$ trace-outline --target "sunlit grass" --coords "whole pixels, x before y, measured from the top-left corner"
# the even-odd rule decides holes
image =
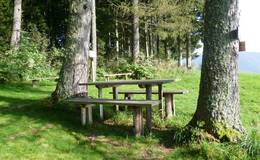
[[[195,144],[188,146],[179,147],[174,144],[169,144],[173,134],[170,128],[182,127],[189,122],[196,108],[198,94],[200,73],[195,72],[185,73],[173,73],[169,72],[166,74],[161,74],[159,78],[178,78],[182,80],[174,83],[165,85],[165,89],[181,89],[188,90],[190,93],[183,95],[176,95],[176,117],[160,126],[159,122],[151,136],[138,138],[132,136],[131,114],[125,115],[115,115],[112,107],[106,107],[105,113],[106,121],[102,122],[98,120],[98,114],[96,111],[94,126],[81,127],[80,123],[79,110],[68,106],[60,106],[56,108],[51,108],[47,99],[55,88],[55,82],[41,82],[36,88],[32,88],[30,82],[26,83],[22,83],[0,84],[0,159],[103,159],[195,159],[215,159],[222,158],[228,152],[236,158],[244,159],[245,157],[243,150],[234,151],[240,145],[224,144],[216,144],[206,143],[201,145]],[[259,129],[260,95],[260,75],[254,74],[240,74],[240,81],[241,109],[241,117],[243,125],[249,132],[253,129]],[[92,97],[97,95],[97,89],[93,87],[89,87],[89,93]],[[104,97],[111,98],[110,89],[104,89]],[[139,89],[138,87],[132,86],[118,88],[121,89]],[[135,98],[144,98],[144,96],[136,96]]]

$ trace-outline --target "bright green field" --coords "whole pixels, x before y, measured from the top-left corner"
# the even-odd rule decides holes
[[[98,115],[95,116],[96,121],[92,127],[82,127],[80,124],[80,115],[79,110],[64,106],[53,108],[49,105],[48,98],[55,87],[55,82],[40,82],[37,88],[32,88],[29,83],[22,83],[0,84],[0,160],[13,159],[86,159],[94,160],[97,159],[249,159],[245,151],[239,145],[224,143],[226,144],[212,143],[193,144],[186,146],[180,146],[171,143],[173,133],[172,129],[181,127],[188,123],[195,111],[198,93],[199,79],[199,73],[177,73],[165,72],[164,76],[156,76],[159,78],[179,78],[182,80],[175,83],[165,85],[167,89],[184,89],[189,90],[188,94],[176,96],[176,117],[169,121],[160,121],[156,115],[153,122],[155,127],[151,136],[138,138],[132,137],[131,120],[131,114],[120,113],[116,115],[111,107],[106,107],[106,120],[103,122],[98,121]],[[259,130],[260,124],[260,75],[254,74],[240,74],[240,81],[241,109],[241,118],[244,126],[249,134],[253,128]],[[90,95],[94,96],[98,93],[95,88],[90,88]],[[124,87],[123,89],[134,89],[134,87]],[[105,97],[112,97],[106,93]],[[141,96],[135,98],[142,98]]]

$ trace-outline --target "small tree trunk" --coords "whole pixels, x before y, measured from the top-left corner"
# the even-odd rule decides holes
[[[177,38],[177,45],[178,59],[178,67],[181,67],[182,65],[182,58],[181,45],[181,40],[179,36]]]
[[[149,37],[148,33],[149,35],[148,30],[148,26],[147,19],[145,19],[145,28],[144,26],[145,30],[145,46],[146,56],[148,59],[149,55],[149,50],[150,52],[149,45]]]
[[[119,38],[118,25],[118,21],[116,17],[115,24],[115,28],[116,42],[116,59],[118,59],[119,55]]]
[[[53,101],[55,103],[64,98],[69,98],[67,97],[82,95],[80,96],[86,95],[87,89],[86,91],[86,86],[80,86],[79,83],[86,83],[88,75],[87,73],[89,46],[90,37],[91,19],[91,0],[72,0],[71,3],[69,10],[70,10],[70,15],[68,25],[68,29],[65,47],[67,49],[65,58],[61,69],[60,76],[59,80],[57,84],[56,89],[52,95]]]
[[[140,46],[139,45],[140,36],[139,33],[139,17],[137,13],[138,13],[138,0],[133,0],[133,9],[134,7],[133,16],[133,44],[132,42],[133,46],[133,62],[136,63],[138,59],[139,55]]]
[[[187,69],[191,69],[192,68],[192,64],[191,49],[191,41],[190,36],[188,33],[186,36],[186,67]]]
[[[160,38],[158,34],[156,37],[156,50],[157,54],[156,52],[157,57],[159,57],[160,51]]]
[[[96,25],[96,9],[95,0],[90,1],[92,2],[91,9],[91,19],[92,35],[92,49],[96,54],[96,55],[92,60],[92,65],[91,63],[92,69],[92,79],[95,83],[96,79],[96,75],[97,61],[97,40]]]
[[[19,47],[20,36],[21,28],[22,11],[22,0],[14,0],[14,7],[13,24],[11,40],[10,44],[12,48],[14,48],[16,51]]]
[[[238,0],[212,0],[210,1],[206,1],[205,8],[205,24],[203,60],[201,74],[201,78],[199,96],[197,108],[192,120],[190,121],[189,125],[194,127],[203,124],[207,132],[212,134],[218,138],[225,140],[233,140],[238,137],[239,132],[243,133],[243,128],[240,119],[239,87],[238,80],[238,45],[239,43],[237,38],[238,18]]]

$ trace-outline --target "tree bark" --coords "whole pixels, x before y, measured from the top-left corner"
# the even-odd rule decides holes
[[[240,119],[239,85],[238,82],[238,40],[236,31],[238,27],[238,0],[207,0],[205,6],[205,22],[204,26],[205,30],[204,37],[204,48],[200,87],[197,109],[192,119],[189,124],[189,126],[197,127],[202,122],[203,126],[207,132],[218,138],[224,138],[228,140],[234,140],[239,134],[244,132]]]
[[[116,58],[118,61],[119,55],[119,36],[118,25],[118,21],[116,16],[115,23],[115,28],[116,42]]]
[[[192,65],[191,49],[191,38],[189,32],[186,36],[186,67],[187,69],[191,69]]]
[[[145,33],[145,46],[146,58],[148,58],[150,54],[149,51],[150,51],[149,46],[149,37],[148,33],[149,35],[148,30],[148,25],[147,18],[145,18],[145,25],[144,23],[145,27],[144,25]]]
[[[13,23],[12,34],[10,44],[13,49],[17,50],[19,47],[20,36],[21,28],[22,11],[22,0],[14,0],[14,8]]]
[[[140,48],[139,43],[140,39],[139,30],[139,24],[138,7],[138,0],[133,0],[133,9],[134,7],[133,14],[133,44],[132,42],[133,48],[132,46],[133,52],[133,62],[136,63],[138,59],[139,55]]]
[[[182,65],[182,58],[181,45],[181,40],[179,36],[177,38],[177,45],[178,59],[178,67],[181,67]]]
[[[92,65],[91,63],[92,69],[92,79],[95,83],[96,79],[96,75],[97,61],[97,40],[96,25],[96,7],[95,0],[90,1],[92,2],[91,9],[91,20],[92,36],[92,49],[96,54],[96,58],[95,56],[92,60]]]
[[[88,72],[87,72],[89,48],[90,35],[91,23],[91,0],[72,0],[70,6],[69,10],[70,12],[68,26],[68,30],[67,34],[65,48],[66,46],[66,53],[65,57],[60,73],[60,77],[55,90],[52,95],[53,101],[55,104],[60,100],[73,96],[78,96],[78,95],[82,96],[86,95],[87,90],[86,86],[79,86],[79,83],[87,83]]]

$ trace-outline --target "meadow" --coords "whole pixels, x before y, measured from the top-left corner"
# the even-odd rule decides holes
[[[132,125],[131,112],[123,112],[116,113],[113,107],[109,106],[105,106],[105,121],[98,120],[97,109],[94,118],[94,125],[90,126],[82,127],[80,123],[80,110],[69,104],[63,104],[54,107],[50,105],[49,97],[55,88],[56,81],[41,81],[34,89],[29,82],[16,82],[5,84],[0,84],[0,159],[6,160],[9,159],[88,159],[92,160],[99,159],[259,159],[260,99],[260,75],[256,74],[240,73],[241,120],[248,134],[252,137],[245,139],[240,143],[236,144],[230,143],[207,142],[197,143],[196,142],[184,145],[174,143],[173,138],[175,131],[185,126],[191,118],[196,108],[199,86],[200,73],[195,71],[167,71],[158,71],[156,78],[177,78],[181,80],[174,83],[165,85],[165,89],[188,90],[189,94],[179,95],[176,96],[176,116],[169,120],[161,120],[155,112],[153,121],[154,125],[152,134],[148,136],[137,138],[132,135]],[[95,87],[89,89],[89,94],[94,97],[98,94]],[[109,90],[105,90],[105,97],[111,97]],[[138,89],[132,86],[119,88],[122,89]],[[143,98],[141,95],[134,98]]]

